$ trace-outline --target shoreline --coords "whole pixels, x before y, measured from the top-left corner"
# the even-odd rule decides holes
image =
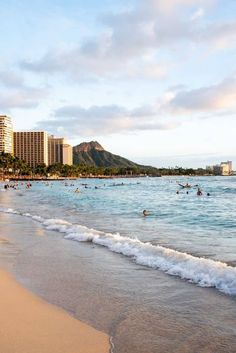
[[[0,260],[20,283],[45,301],[64,309],[72,316],[105,333],[111,337],[110,345],[114,352],[125,353],[129,352],[142,353],[184,352],[199,353],[199,348],[210,353],[233,353],[236,345],[235,326],[236,309],[234,297],[225,296],[211,288],[202,288],[154,269],[148,269],[135,263],[129,258],[107,251],[107,249],[88,242],[73,242],[66,239],[63,234],[50,228],[48,229],[34,219],[21,217],[24,212],[48,218],[54,218],[88,226],[99,230],[106,226],[106,231],[114,231],[120,224],[106,222],[106,218],[97,221],[86,208],[86,217],[80,216],[80,208],[60,208],[60,201],[54,200],[50,203],[50,197],[54,192],[52,187],[52,193],[41,187],[38,190],[45,190],[47,196],[44,200],[44,192],[38,197],[39,193],[37,189],[30,193],[26,192],[23,197],[15,197],[16,193],[1,193],[2,204],[9,208],[20,210],[22,214],[0,213],[2,238],[9,239],[9,243],[3,240]],[[147,220],[141,219],[142,224],[147,227]],[[38,205],[40,200],[44,201],[38,210]],[[22,353],[35,353],[30,351]],[[165,185],[169,185],[168,180]],[[100,197],[98,192],[98,202]]]
[[[192,175],[190,174],[188,175],[168,174],[165,174],[161,175],[157,175],[153,176],[149,175],[116,175],[108,175],[110,176],[102,175],[85,176],[73,177],[60,177],[56,178],[44,177],[17,177],[7,176],[3,178],[0,177],[0,182],[8,182],[13,181],[11,182],[36,181],[43,181],[47,182],[54,181],[74,181],[82,179],[132,179],[139,178],[137,179],[151,178],[156,179],[154,178],[176,177],[187,178],[191,177],[195,178],[200,177],[229,177],[236,176],[236,174],[228,175],[227,176],[223,175],[204,174],[200,175]]]
[[[188,178],[211,177],[229,177],[236,176],[236,174],[226,175],[203,174],[170,174],[150,175],[146,175],[142,174],[138,175],[134,174],[136,175],[85,175],[66,177],[56,177],[34,176],[14,176],[10,175],[0,176],[0,180],[1,182],[18,181],[48,181],[46,182],[53,181],[73,181],[83,179],[133,179],[137,178],[141,179],[148,178],[153,178],[153,179],[157,178],[174,177]]]
[[[1,313],[0,318],[0,344],[1,348],[4,353],[46,353],[50,352],[57,353],[109,353],[109,336],[74,318],[65,311],[41,299],[23,287],[4,269],[0,268],[0,289],[1,293],[0,308]]]

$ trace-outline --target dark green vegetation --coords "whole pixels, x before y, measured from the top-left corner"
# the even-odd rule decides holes
[[[146,175],[155,177],[163,175],[209,175],[209,172],[204,169],[184,169],[179,167],[171,168],[158,168],[146,166],[141,166],[134,163],[133,165],[120,167],[116,166],[103,167],[99,167],[92,165],[87,165],[83,163],[76,165],[69,166],[69,165],[56,164],[48,166],[41,164],[31,169],[26,163],[9,154],[1,153],[0,156],[0,174],[3,176],[31,176],[29,177],[38,176],[44,177],[48,176],[71,177],[110,176],[144,176]]]
[[[195,170],[191,168],[185,169],[177,166],[174,168],[157,168],[149,166],[140,165],[122,157],[111,153],[105,150],[99,143],[95,141],[90,142],[86,143],[85,142],[73,147],[73,163],[80,166],[85,165],[91,167],[96,167],[104,170],[105,175],[109,174],[116,175],[149,175],[153,176],[170,175],[207,175],[210,173],[204,169],[199,169]]]
[[[116,155],[104,150],[102,146],[96,141],[93,141],[88,143],[81,143],[80,145],[73,147],[73,163],[76,165],[85,164],[83,165],[98,167],[103,167],[108,168],[106,167],[125,168],[129,167],[132,168],[142,168],[142,167],[146,168],[120,156]]]
[[[31,171],[31,168],[23,161],[16,157],[14,157],[10,154],[2,152],[1,154],[0,152],[0,173],[3,174],[13,174],[30,175]]]

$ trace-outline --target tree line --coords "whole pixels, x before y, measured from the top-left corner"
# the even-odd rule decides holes
[[[190,168],[183,168],[177,166],[173,168],[157,168],[149,166],[115,167],[103,167],[89,166],[85,164],[71,165],[54,164],[47,166],[44,164],[38,164],[35,168],[31,168],[28,164],[18,158],[3,152],[0,155],[0,170],[2,175],[23,176],[35,176],[48,177],[46,176],[64,177],[109,176],[152,176],[154,177],[168,175],[209,175],[210,173],[206,169],[200,168],[196,169]]]

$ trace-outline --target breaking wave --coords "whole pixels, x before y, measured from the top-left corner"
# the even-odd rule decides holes
[[[16,214],[27,217],[39,222],[48,230],[57,231],[66,235],[63,238],[80,242],[91,242],[105,247],[111,251],[117,253],[130,257],[138,264],[152,268],[161,270],[170,275],[177,276],[190,282],[198,285],[202,287],[214,287],[225,294],[232,295],[236,295],[236,268],[228,265],[222,262],[209,259],[196,257],[188,254],[161,246],[143,242],[137,239],[122,236],[118,233],[107,233],[88,228],[80,225],[70,223],[60,219],[45,219],[39,216],[35,216],[28,213],[21,213],[12,209],[0,209],[0,212]]]

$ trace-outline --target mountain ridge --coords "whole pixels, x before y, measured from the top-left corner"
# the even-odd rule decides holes
[[[91,141],[89,142],[83,142],[78,145],[77,145],[73,147],[73,151],[74,153],[83,152],[88,152],[94,149],[98,151],[101,151],[105,149],[96,141]]]
[[[77,165],[80,164],[84,164],[89,166],[100,167],[117,167],[121,168],[134,167],[145,167],[136,163],[125,158],[107,151],[96,141],[92,141],[88,142],[83,142],[78,145],[73,147],[73,163]]]

